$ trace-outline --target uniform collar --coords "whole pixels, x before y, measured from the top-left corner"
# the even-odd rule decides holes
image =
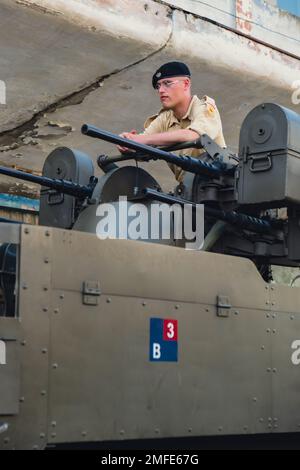
[[[191,111],[194,104],[198,98],[195,94],[194,96],[193,96],[188,109],[186,113],[181,119],[186,119],[191,117]]]
[[[191,114],[192,108],[197,99],[199,98],[195,95],[193,96],[188,109],[186,113],[181,119],[182,120],[187,119],[191,117]],[[171,114],[170,119],[170,124],[177,123],[179,123],[180,122],[173,112],[173,110],[170,110]],[[166,109],[162,108],[159,114],[163,112],[165,112],[165,110]]]

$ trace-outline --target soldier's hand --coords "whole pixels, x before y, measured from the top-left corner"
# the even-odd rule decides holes
[[[124,132],[119,135],[120,137],[130,139],[131,141],[131,136],[138,134],[136,133],[138,132],[134,129],[129,132]],[[130,152],[131,150],[125,147],[119,146],[117,146],[118,150],[122,153]]]

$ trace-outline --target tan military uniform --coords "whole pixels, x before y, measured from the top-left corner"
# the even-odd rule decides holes
[[[157,114],[148,118],[144,125],[145,130],[144,134],[149,135],[157,133],[168,132],[183,129],[189,129],[196,132],[200,135],[205,134],[209,135],[222,148],[226,147],[222,129],[222,124],[219,112],[213,99],[207,96],[200,99],[195,95],[193,97],[187,112],[179,121],[172,110],[167,110],[163,109]],[[187,149],[179,152],[179,154],[195,157],[199,157],[204,153],[204,149]],[[174,165],[169,165],[175,176],[178,181],[182,181],[185,172],[180,168]]]

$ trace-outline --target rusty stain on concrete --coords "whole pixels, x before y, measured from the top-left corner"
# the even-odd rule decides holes
[[[238,30],[244,32],[248,34],[250,34],[252,30],[252,24],[251,22],[253,17],[252,14],[252,0],[236,0],[236,16],[237,14],[236,22],[236,26]]]

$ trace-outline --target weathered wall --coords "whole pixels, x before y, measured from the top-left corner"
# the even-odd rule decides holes
[[[195,93],[201,96],[207,94],[215,97],[222,116],[227,143],[236,150],[240,125],[247,112],[254,106],[264,101],[275,101],[299,111],[300,106],[291,103],[292,83],[300,77],[300,60],[229,30],[195,14],[187,13],[167,3],[179,5],[180,1],[136,0],[2,0],[0,7],[0,79],[5,80],[7,87],[7,105],[0,105],[0,163],[25,167],[40,171],[46,156],[56,146],[67,145],[86,151],[95,159],[101,152],[115,153],[112,146],[81,136],[80,131],[82,123],[87,122],[117,132],[134,128],[141,130],[146,116],[155,112],[159,107],[159,101],[151,86],[151,75],[166,60],[183,59],[191,66]],[[152,163],[147,165],[167,190],[175,184],[172,175],[164,163]],[[37,188],[1,178],[0,190],[26,195],[37,195]],[[231,2],[224,0],[223,5],[230,10]],[[258,8],[258,2],[252,1],[253,8]],[[190,1],[186,0],[184,6],[189,7]],[[281,49],[288,44],[282,41]]]
[[[300,55],[300,19],[278,8],[276,0],[272,1],[254,0],[209,0],[205,1],[199,0],[165,0],[164,3],[177,7],[189,12],[215,21],[249,35],[254,38],[268,43],[283,49],[288,52]]]

